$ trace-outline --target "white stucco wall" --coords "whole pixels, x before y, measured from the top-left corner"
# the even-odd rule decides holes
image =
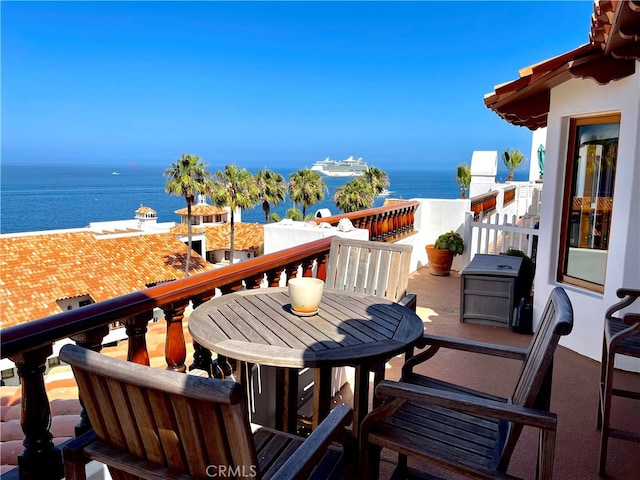
[[[470,211],[471,203],[469,199],[417,199],[420,203],[415,216],[415,228],[420,234],[408,237],[399,243],[405,243],[413,245],[412,260],[412,266],[415,265],[416,269],[428,264],[425,246],[434,243],[438,236],[452,230],[464,236],[466,213]],[[455,257],[451,268],[459,272],[468,262],[467,257],[468,245],[465,245],[465,254]]]
[[[265,224],[264,229],[264,254],[268,254],[296,246],[302,244],[337,235],[357,240],[368,240],[369,236],[368,230],[364,229],[357,229],[347,232],[340,231],[337,227],[321,228],[313,222],[307,222],[293,221],[286,219],[280,222]]]
[[[561,340],[562,344],[583,355],[600,361],[604,315],[607,308],[618,301],[616,290],[621,287],[640,288],[640,197],[638,186],[640,182],[640,62],[636,62],[636,75],[601,86],[590,79],[573,79],[552,89],[547,134],[544,185],[542,196],[540,231],[535,289],[534,319],[536,326],[551,289],[557,285],[563,286],[571,299],[574,310],[574,328],[571,334]],[[561,215],[570,117],[620,112],[621,117],[614,199],[604,293],[600,294],[557,282],[556,275],[560,247]],[[640,371],[640,360],[625,358],[620,367]]]

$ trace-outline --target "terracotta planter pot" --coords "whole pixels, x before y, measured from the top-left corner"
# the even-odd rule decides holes
[[[453,259],[453,254],[449,250],[441,249],[437,249],[432,245],[427,245],[426,250],[428,258],[428,265],[431,274],[437,276],[449,276]]]

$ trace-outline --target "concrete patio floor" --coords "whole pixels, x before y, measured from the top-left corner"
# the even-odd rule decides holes
[[[555,354],[551,406],[551,410],[559,416],[555,455],[554,479],[598,479],[597,469],[600,437],[596,426],[600,363],[560,346]],[[460,275],[453,271],[450,277],[432,277],[424,267],[412,275],[409,282],[409,291],[417,294],[418,312],[425,321],[426,331],[434,335],[449,336],[522,347],[528,347],[532,336],[515,333],[508,328],[468,324],[459,322],[460,306]],[[510,395],[519,371],[520,362],[512,360],[454,351],[440,350],[435,356],[420,366],[421,373],[506,397]],[[611,438],[608,446],[607,479],[640,479],[640,444]],[[512,459],[508,473],[523,478],[534,478],[537,447],[537,431],[525,428],[517,449]],[[640,404],[631,400],[616,398],[613,405],[611,426],[640,431]],[[617,371],[615,379],[617,387],[640,390],[640,374]],[[389,478],[395,461],[395,455],[384,451],[380,478]],[[399,379],[402,357],[396,357],[388,364],[386,379]],[[462,478],[443,473],[429,465],[418,465],[421,470],[447,478]]]

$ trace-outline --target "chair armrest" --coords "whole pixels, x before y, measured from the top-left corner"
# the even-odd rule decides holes
[[[404,297],[399,300],[398,303],[399,304],[408,308],[414,312],[416,311],[417,305],[417,295],[413,293],[406,293]]]
[[[622,297],[627,296],[640,297],[640,289],[620,288],[618,289],[617,289],[616,293],[619,298],[624,298]]]
[[[84,448],[88,445],[96,441],[97,437],[93,429],[78,437],[73,438],[67,441],[62,446],[63,458],[64,462],[65,478],[71,480],[82,480],[86,478],[85,465],[92,460],[84,454]]]
[[[408,401],[414,401],[443,407],[458,411],[504,420],[535,427],[540,429],[556,431],[557,417],[554,413],[547,412],[482,398],[405,383],[385,380],[376,387],[376,394],[383,398],[391,397]]]
[[[302,444],[279,469],[272,478],[272,480],[299,479],[303,479],[308,477],[310,471],[324,454],[329,445],[339,436],[343,433],[345,427],[351,422],[353,414],[351,408],[345,405],[338,405],[331,412]]]
[[[632,325],[640,322],[640,314],[638,313],[630,313],[623,316],[623,322],[627,325]]]
[[[440,348],[447,348],[464,351],[524,361],[529,350],[524,348],[501,345],[449,337],[444,337],[425,334],[418,342],[418,345],[422,347],[429,346],[426,350],[417,353],[412,357],[406,361],[402,369],[403,375],[411,371],[414,366],[424,362],[435,355]]]
[[[614,313],[634,303],[640,296],[640,290],[636,289],[620,288],[615,292],[617,296],[623,300],[611,306],[605,313],[605,318],[612,317]]]

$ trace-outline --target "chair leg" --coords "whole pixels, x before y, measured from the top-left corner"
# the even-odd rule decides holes
[[[603,337],[603,341],[601,363],[600,379],[598,387],[598,400],[597,423],[597,429],[600,430],[602,425],[602,410],[603,386],[605,385],[607,365],[608,353],[608,348],[607,344],[606,337]]]
[[[380,457],[381,447],[367,443],[361,448],[360,457],[360,477],[362,480],[379,479]]]
[[[408,457],[402,454],[398,454],[398,459],[396,468],[393,475],[398,477],[396,478],[407,478],[408,474]]]
[[[599,475],[604,477],[605,473],[609,433],[609,426],[613,385],[613,379],[615,355],[614,351],[609,344],[605,363],[604,374],[604,381],[600,386],[599,398],[600,406],[600,424],[601,436],[599,462]]]

